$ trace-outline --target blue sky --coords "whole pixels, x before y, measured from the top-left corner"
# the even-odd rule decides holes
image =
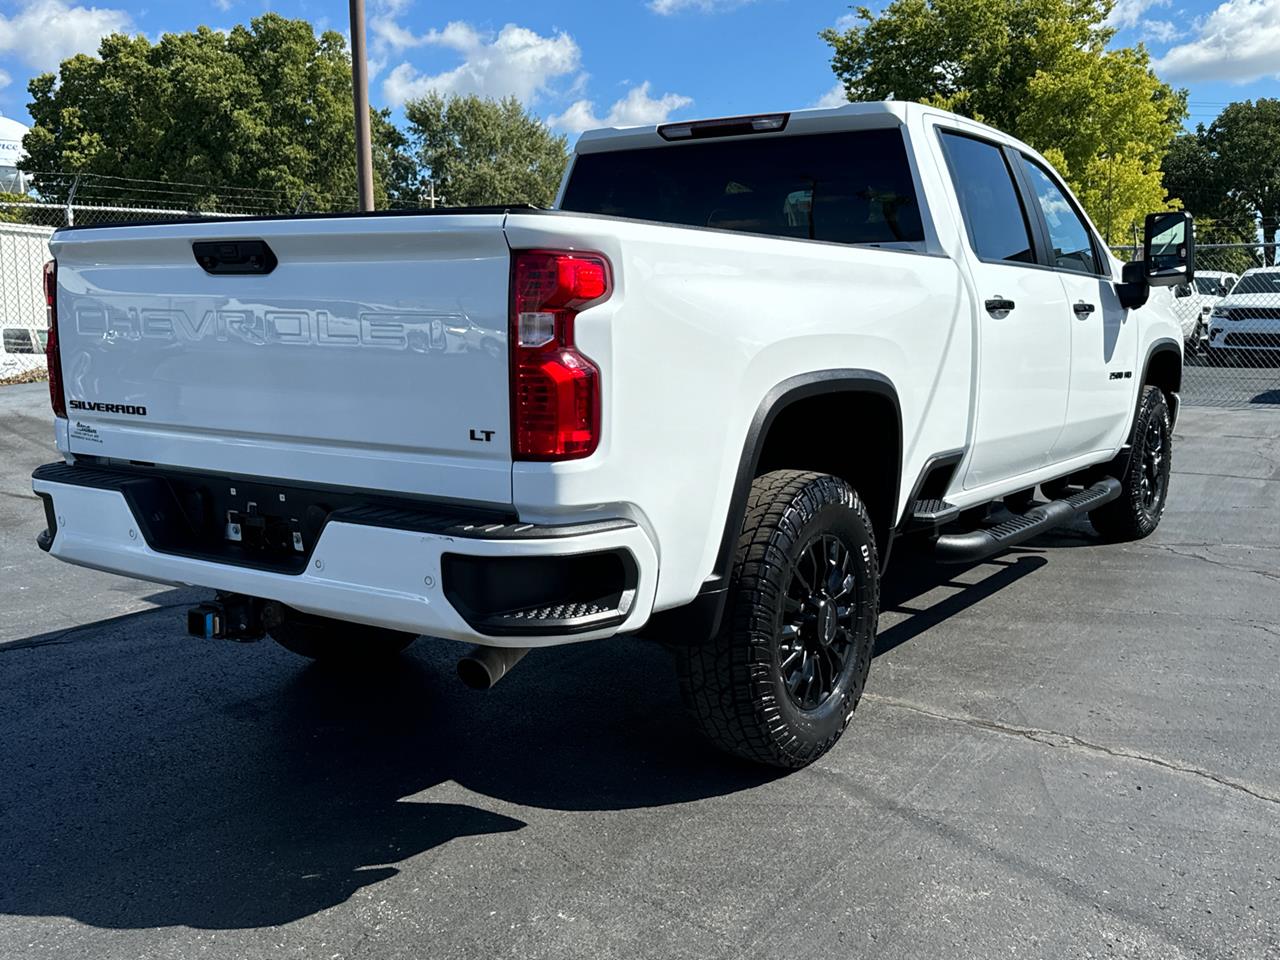
[[[430,89],[517,96],[553,126],[570,133],[604,122],[632,123],[803,107],[831,101],[834,81],[818,31],[849,16],[848,3],[821,0],[483,0],[368,0],[373,101],[395,109],[405,98]],[[1112,16],[1120,43],[1147,42],[1162,77],[1191,91],[1191,122],[1209,122],[1229,100],[1280,95],[1280,0],[1120,0]],[[346,0],[210,0],[204,4],[159,0],[0,0],[0,112],[26,122],[26,80],[72,53],[93,50],[102,34],[121,29],[151,36],[204,24],[226,28],[269,9],[346,31]]]

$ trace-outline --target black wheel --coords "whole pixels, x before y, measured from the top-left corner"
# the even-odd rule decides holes
[[[1119,498],[1090,513],[1090,518],[1097,532],[1109,540],[1120,541],[1140,539],[1149,535],[1157,528],[1166,505],[1171,467],[1172,433],[1168,409],[1163,392],[1158,387],[1145,386],[1140,397],[1133,435],[1132,449],[1124,475],[1121,479],[1122,492]]]
[[[288,619],[270,628],[269,632],[273,640],[292,653],[320,662],[357,663],[389,660],[399,654],[415,640],[416,636],[401,632],[308,615],[292,611]]]
[[[779,469],[754,480],[738,545],[722,629],[711,639],[678,647],[675,652],[685,703],[707,737],[721,749],[750,760],[783,768],[801,768],[823,755],[840,738],[860,699],[870,664],[878,617],[879,565],[871,523],[860,497],[847,483],[830,475]]]

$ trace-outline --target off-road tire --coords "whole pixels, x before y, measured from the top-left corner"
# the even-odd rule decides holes
[[[1105,539],[1115,542],[1137,540],[1148,536],[1157,528],[1166,506],[1172,458],[1172,426],[1165,396],[1158,387],[1148,385],[1142,388],[1132,436],[1132,446],[1124,474],[1121,478],[1122,490],[1120,497],[1091,512],[1090,519],[1096,531]]]
[[[752,484],[739,540],[721,629],[710,639],[681,646],[674,650],[683,698],[690,713],[713,744],[736,756],[775,767],[800,768],[818,759],[834,745],[849,723],[864,688],[875,642],[879,596],[879,563],[871,521],[859,495],[844,480],[820,473],[780,470],[760,476]],[[819,597],[827,587],[832,606],[809,622],[807,638],[832,653],[825,663],[829,690],[822,702],[803,709],[789,685],[782,658],[792,659],[801,643],[797,633],[791,641],[783,639],[784,620],[794,620],[829,601]],[[794,599],[799,572],[805,568],[816,582],[822,569],[831,575],[801,604]],[[827,627],[832,616],[838,619],[835,637],[819,638],[818,618]],[[840,563],[831,565],[830,555],[839,555]],[[842,609],[836,597],[848,600]],[[833,652],[843,648],[843,659]]]
[[[416,636],[406,633],[292,612],[287,620],[270,628],[268,633],[280,646],[300,656],[322,663],[354,664],[389,661],[398,655],[415,640]]]

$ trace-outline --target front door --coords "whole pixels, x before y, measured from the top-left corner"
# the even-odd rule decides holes
[[[1137,322],[1119,302],[1104,249],[1054,174],[1031,157],[1021,157],[1028,184],[1036,197],[1048,238],[1050,260],[1061,281],[1068,304],[1066,316],[1071,332],[1070,396],[1064,427],[1052,451],[1052,461],[1062,462],[1093,453],[1113,450],[1122,444],[1136,395],[1134,377],[1140,375],[1137,369]]]
[[[1045,466],[1066,420],[1070,374],[1071,336],[1065,290],[1057,273],[1037,263],[1029,213],[1022,204],[1006,150],[995,143],[945,130],[942,139],[969,241],[969,260],[978,298],[977,336],[978,340],[977,393],[974,432],[964,485],[968,489],[1009,479]]]

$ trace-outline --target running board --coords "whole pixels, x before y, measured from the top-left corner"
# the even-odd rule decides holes
[[[1077,515],[1091,511],[1119,497],[1122,489],[1120,482],[1112,478],[1107,478],[1070,497],[1036,506],[993,527],[962,533],[939,536],[935,546],[935,559],[942,563],[969,563],[982,560],[1048,530],[1069,522]]]

